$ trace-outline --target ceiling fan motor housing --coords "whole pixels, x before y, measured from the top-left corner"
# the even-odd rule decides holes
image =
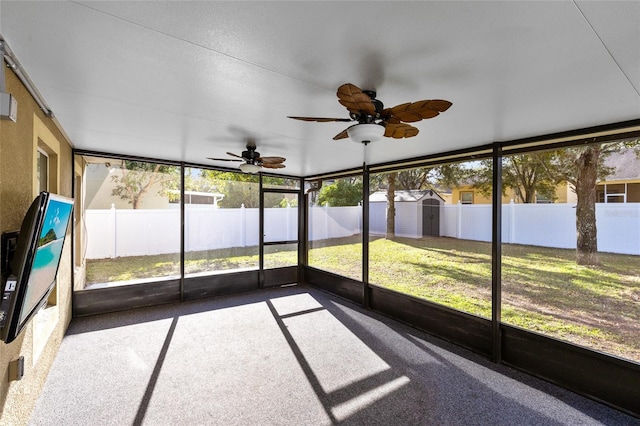
[[[242,152],[242,156],[231,152],[226,153],[234,159],[207,157],[208,159],[216,161],[238,161],[242,163],[239,167],[244,173],[257,173],[263,167],[271,169],[278,169],[285,168],[284,162],[286,161],[286,158],[278,156],[272,156],[262,157],[260,153],[256,151],[255,141],[250,140],[246,146],[246,150]]]
[[[260,153],[256,151],[253,149],[248,148],[248,150],[242,152],[242,158],[244,158],[248,163],[253,164],[254,164],[256,159],[260,158]]]
[[[381,114],[384,108],[383,104],[380,100],[376,99],[376,95],[377,95],[376,91],[364,90],[362,91],[371,98],[371,103],[374,105],[376,112],[377,115]]]

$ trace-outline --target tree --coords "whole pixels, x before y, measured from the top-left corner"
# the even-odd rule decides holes
[[[512,189],[517,201],[523,203],[535,203],[537,198],[541,196],[551,200],[557,199],[555,193],[559,178],[560,170],[551,162],[555,154],[551,152],[537,152],[507,156],[503,158],[502,167],[502,195],[506,195],[507,189]],[[492,160],[488,159],[480,161],[479,167],[474,168],[473,187],[477,189],[485,196],[491,195],[493,188]]]
[[[392,172],[387,175],[388,184],[386,198],[387,196],[387,210],[386,233],[386,238],[391,239],[395,238],[395,203],[396,181],[398,174],[397,172]]]
[[[319,191],[317,199],[317,203],[322,206],[327,205],[334,207],[341,206],[351,206],[358,205],[362,200],[362,182],[360,178],[354,178],[350,179],[339,179],[328,185],[324,185]]]
[[[398,188],[402,190],[413,190],[426,189],[425,186],[428,186],[433,176],[433,168],[415,168],[413,169],[400,171],[395,173]],[[389,174],[389,178],[391,178],[391,174]]]
[[[435,187],[444,187],[456,186],[466,176],[464,173],[465,168],[458,164],[447,164],[434,167],[425,167],[380,174],[375,174],[370,177],[370,192],[374,192],[382,190],[386,191],[387,204],[386,219],[386,238],[390,239],[395,237],[395,196],[396,190],[406,190],[404,191],[433,189]]]
[[[564,182],[572,186],[572,190],[576,193],[576,263],[582,265],[598,265],[597,246],[597,231],[595,211],[597,182],[614,172],[614,168],[605,166],[605,161],[612,153],[630,149],[638,150],[639,140],[627,140],[603,144],[594,144],[557,150],[507,156],[503,158],[503,193],[509,188],[513,189],[519,201],[526,203],[534,202],[537,193],[553,200],[557,185]],[[491,160],[483,160],[474,169],[473,186],[483,192],[493,187],[491,168]]]
[[[171,166],[153,163],[125,160],[119,173],[112,176],[112,181],[117,184],[112,191],[112,196],[117,196],[131,204],[134,209],[138,209],[141,205],[143,198],[154,185],[160,185],[158,193],[164,191],[166,186],[170,181],[175,179],[176,172],[179,175],[180,168],[176,166]]]
[[[573,183],[577,197],[576,214],[576,228],[577,244],[576,249],[577,263],[583,265],[597,265],[599,262],[597,255],[597,232],[595,207],[596,201],[596,191],[598,172],[602,150],[601,146],[595,145],[578,150],[575,163],[576,177]]]
[[[259,208],[259,183],[260,175],[202,169],[200,172],[200,179],[207,183],[201,185],[213,188],[218,192],[222,193],[224,197],[219,204],[221,208],[238,208],[242,206],[249,208]],[[282,194],[270,193],[266,192],[264,199],[264,206],[267,208],[275,208],[297,205],[297,201],[285,201]],[[277,186],[297,184],[299,182],[286,179],[267,176],[262,176],[263,186]],[[189,185],[186,181],[185,185]]]
[[[595,210],[597,181],[602,180],[615,171],[613,167],[605,167],[604,160],[613,153],[632,148],[637,147],[639,141],[624,141],[605,144],[594,144],[555,151],[551,163],[551,169],[558,173],[558,180],[563,180],[572,185],[577,197],[576,208],[576,262],[580,265],[599,265],[599,260],[597,254],[597,231]]]
[[[202,169],[201,172],[201,179],[207,182],[219,192],[223,194],[224,198],[219,202],[220,208],[238,208],[242,206],[249,208],[255,208],[259,207],[259,175]]]
[[[210,193],[219,192],[218,183],[207,175],[205,170],[197,168],[185,167],[184,188],[185,192],[188,191]],[[180,169],[176,168],[175,172],[172,171],[167,181],[165,182],[163,191],[159,193],[167,198],[172,202],[176,203],[180,201],[180,188],[181,182]]]

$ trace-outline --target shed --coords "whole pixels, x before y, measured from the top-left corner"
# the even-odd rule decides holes
[[[397,236],[416,238],[424,236],[440,236],[440,208],[446,201],[434,189],[423,190],[396,191],[394,198],[396,210],[395,232]],[[369,196],[370,210],[370,232],[376,234],[386,234],[386,207],[387,197],[386,191],[377,191]]]

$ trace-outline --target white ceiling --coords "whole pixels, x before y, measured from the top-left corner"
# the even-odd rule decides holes
[[[52,110],[76,148],[221,166],[235,163],[206,161],[206,156],[224,157],[226,151],[241,153],[247,136],[256,137],[260,154],[287,156],[285,174],[307,176],[373,164],[503,141],[640,118],[640,2],[570,2],[402,2],[110,2],[8,1],[0,1],[0,32]],[[365,89],[375,89],[386,106],[424,99],[448,99],[454,106],[438,117],[416,123],[420,135],[405,140],[384,139],[365,147],[347,140],[331,140],[350,123],[312,123],[287,119],[287,115],[348,117],[347,110],[337,102],[336,88],[347,81]]]

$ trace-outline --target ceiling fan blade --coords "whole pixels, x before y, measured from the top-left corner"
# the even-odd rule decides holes
[[[435,117],[441,112],[445,111],[451,106],[451,102],[443,100],[421,100],[423,101],[411,102],[402,104],[383,110],[382,117],[386,119],[390,122],[389,118],[394,118],[403,122],[414,122]]]
[[[277,169],[285,168],[286,167],[284,164],[278,163],[274,163],[272,164],[268,163],[264,163],[263,162],[262,167],[266,168]]]
[[[288,116],[288,118],[305,121],[318,122],[349,122],[353,121],[353,120],[345,118],[335,118],[313,117],[306,117],[292,116]]]
[[[429,108],[434,109],[435,109],[440,112],[444,112],[449,109],[450,106],[451,108],[452,102],[446,100],[434,99],[436,100],[431,100],[427,101],[429,104]]]
[[[350,127],[344,130],[335,136],[334,135],[333,140],[337,140],[341,139],[348,138],[348,135],[347,130],[354,126],[350,126]]]
[[[351,83],[341,85],[338,89],[337,94],[339,99],[339,103],[346,107],[351,112],[357,114],[363,113],[373,115],[376,113],[375,107],[370,96],[366,94],[359,88]]]
[[[242,159],[245,159],[241,156],[230,152],[226,152],[227,156],[228,155]]]
[[[257,158],[257,161],[262,162],[264,166],[264,164],[277,164],[282,163],[286,161],[286,158],[277,156],[268,156],[266,157],[261,157]]]
[[[217,158],[207,157],[207,159],[217,161],[225,161],[236,162],[240,162],[244,160],[239,159],[235,159],[221,158]]]
[[[415,127],[408,124],[402,123],[397,124],[391,123],[386,123],[384,136],[398,139],[411,137],[415,136],[419,133],[419,129]]]

